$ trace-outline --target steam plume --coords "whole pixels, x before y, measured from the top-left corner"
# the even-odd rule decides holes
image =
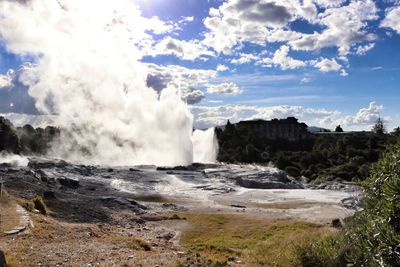
[[[156,18],[143,18],[132,0],[50,0],[28,1],[1,1],[0,6],[0,34],[8,50],[14,54],[33,59],[34,64],[30,65],[21,80],[29,87],[29,93],[36,101],[36,108],[44,114],[57,114],[58,125],[70,131],[64,132],[59,143],[54,146],[52,155],[78,163],[119,165],[142,164],[174,165],[191,163],[193,159],[192,136],[192,116],[176,88],[168,87],[158,93],[147,87],[146,80],[148,73],[144,64],[139,62],[146,47],[153,42],[150,32],[157,34],[170,31],[170,26]]]
[[[210,128],[204,131],[200,130],[194,131],[193,136],[194,159],[194,162],[205,163],[215,163],[216,161],[218,150],[218,144],[217,139],[215,135],[215,128]]]

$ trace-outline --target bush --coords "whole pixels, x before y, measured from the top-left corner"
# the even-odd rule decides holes
[[[351,222],[338,236],[320,241],[316,243],[310,244],[297,248],[296,259],[301,266],[400,266],[400,150],[400,145],[395,145],[388,150],[380,161],[372,167],[370,177],[366,180],[364,184],[366,196],[365,201],[365,209],[357,214],[352,218]]]
[[[329,267],[333,267],[346,266],[345,262],[340,262],[338,253],[340,249],[341,243],[338,237],[328,237],[326,238],[314,243],[310,243],[300,246],[295,246],[295,252],[296,256],[294,260],[294,266],[313,267],[322,266]]]
[[[300,171],[297,167],[291,166],[289,166],[285,168],[285,172],[291,176],[295,177],[299,177],[300,175]]]
[[[38,210],[41,214],[46,215],[47,215],[48,211],[47,212],[47,207],[43,200],[41,196],[37,196],[35,197],[34,197],[32,201],[33,201],[34,206],[36,210]]]

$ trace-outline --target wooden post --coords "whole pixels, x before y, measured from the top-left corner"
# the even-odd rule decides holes
[[[0,200],[3,196],[3,183],[4,182],[0,181]]]

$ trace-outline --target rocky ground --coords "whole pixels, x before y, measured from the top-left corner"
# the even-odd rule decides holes
[[[50,161],[39,159],[31,159],[28,166],[19,167],[6,164],[0,165],[0,178],[7,192],[6,201],[0,204],[3,211],[17,204],[24,207],[36,196],[42,196],[49,212],[45,215],[33,211],[29,213],[31,224],[19,233],[9,234],[11,221],[1,222],[0,247],[14,265],[19,266],[201,266],[208,265],[196,253],[183,250],[179,242],[181,233],[193,226],[185,219],[185,214],[192,213],[242,214],[246,216],[267,219],[301,219],[329,225],[333,218],[344,218],[351,215],[357,206],[358,190],[352,185],[330,185],[336,190],[303,189],[307,187],[275,169],[268,169],[255,166],[213,165],[194,165],[187,167],[165,168],[157,168],[153,166],[144,166],[112,168],[73,165],[62,161]],[[240,265],[232,261],[231,265]],[[19,228],[19,223],[14,223]]]

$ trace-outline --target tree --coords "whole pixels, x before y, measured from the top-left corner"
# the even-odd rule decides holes
[[[335,130],[335,132],[343,132],[343,130],[341,126],[339,125],[338,125]]]
[[[377,134],[381,135],[385,133],[386,132],[383,120],[379,117],[378,118],[374,126],[373,127],[372,131]]]
[[[391,134],[394,136],[400,136],[400,127],[396,127],[398,128],[395,128]]]

